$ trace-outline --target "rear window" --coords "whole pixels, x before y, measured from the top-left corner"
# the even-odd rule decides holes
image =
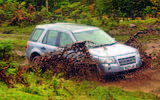
[[[36,42],[40,37],[44,30],[45,29],[35,29],[31,36],[29,40],[32,41]]]

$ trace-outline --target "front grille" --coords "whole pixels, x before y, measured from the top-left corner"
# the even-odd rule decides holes
[[[135,56],[130,56],[132,57],[122,58],[118,59],[120,66],[131,64],[136,63],[136,59]]]

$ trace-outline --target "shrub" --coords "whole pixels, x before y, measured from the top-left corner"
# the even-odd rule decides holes
[[[147,27],[146,27],[142,25],[141,25],[137,27],[139,28],[138,29],[141,31],[147,30]]]
[[[17,1],[14,2],[7,2],[5,3],[1,6],[0,7],[1,8],[0,13],[0,22],[4,21],[8,21],[10,22],[9,24],[13,26],[17,25],[18,26],[24,27],[28,25],[36,24],[40,22],[44,19],[50,17],[51,14],[52,16],[52,13],[46,12],[45,6],[44,8],[43,6],[41,11],[36,11],[35,7],[33,7],[30,3],[28,7],[24,7],[26,6],[26,3],[25,2],[19,3],[21,2],[15,2]]]
[[[160,31],[160,27],[157,26],[156,29],[158,31]]]
[[[119,26],[119,23],[118,22],[114,20],[110,20],[107,24],[107,26],[111,27],[115,27]]]
[[[10,42],[10,40],[1,40],[0,43],[0,59],[4,59],[6,57],[10,56],[12,52],[13,46]]]
[[[80,23],[83,24],[92,25],[93,20],[92,19],[91,15],[88,13],[83,12],[83,13],[80,14]]]
[[[14,62],[11,62],[7,65],[10,67],[6,69],[6,75],[16,76],[15,75],[17,74],[18,70],[18,65],[19,67],[18,63],[17,63],[13,61]]]
[[[0,61],[0,70],[2,70],[5,66],[6,68],[8,64],[6,62],[2,61]]]

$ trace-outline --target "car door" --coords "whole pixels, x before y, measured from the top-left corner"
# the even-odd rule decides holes
[[[59,36],[60,40],[59,43],[60,41],[59,45],[60,47],[64,47],[65,46],[73,43],[73,41],[70,36],[70,35],[64,32],[61,32],[60,34],[60,38]]]
[[[42,41],[43,47],[40,48],[43,49],[44,54],[46,52],[47,52],[55,50],[62,49],[62,47],[66,46],[68,44],[72,44],[73,43],[72,39],[68,33],[55,30],[48,30],[45,35]]]
[[[60,37],[59,46],[62,47],[66,46],[67,45],[72,46],[70,45],[74,42],[73,41],[70,35],[64,32],[61,32]],[[69,57],[73,54],[74,50],[70,50],[66,52],[63,56],[65,57]]]
[[[42,45],[41,49],[43,52],[43,53],[47,52],[52,51],[58,48],[59,44],[58,45],[59,41],[59,37],[58,39],[59,33],[59,32],[55,30],[48,30],[44,36],[42,40]]]

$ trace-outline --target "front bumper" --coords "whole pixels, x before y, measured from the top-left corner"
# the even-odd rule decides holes
[[[143,61],[139,58],[140,59],[137,59],[136,63],[132,64],[128,64],[128,65],[121,66],[117,63],[118,64],[99,64],[99,69],[100,73],[102,73],[104,75],[117,74],[121,72],[124,72],[130,70],[139,68],[142,62]]]

